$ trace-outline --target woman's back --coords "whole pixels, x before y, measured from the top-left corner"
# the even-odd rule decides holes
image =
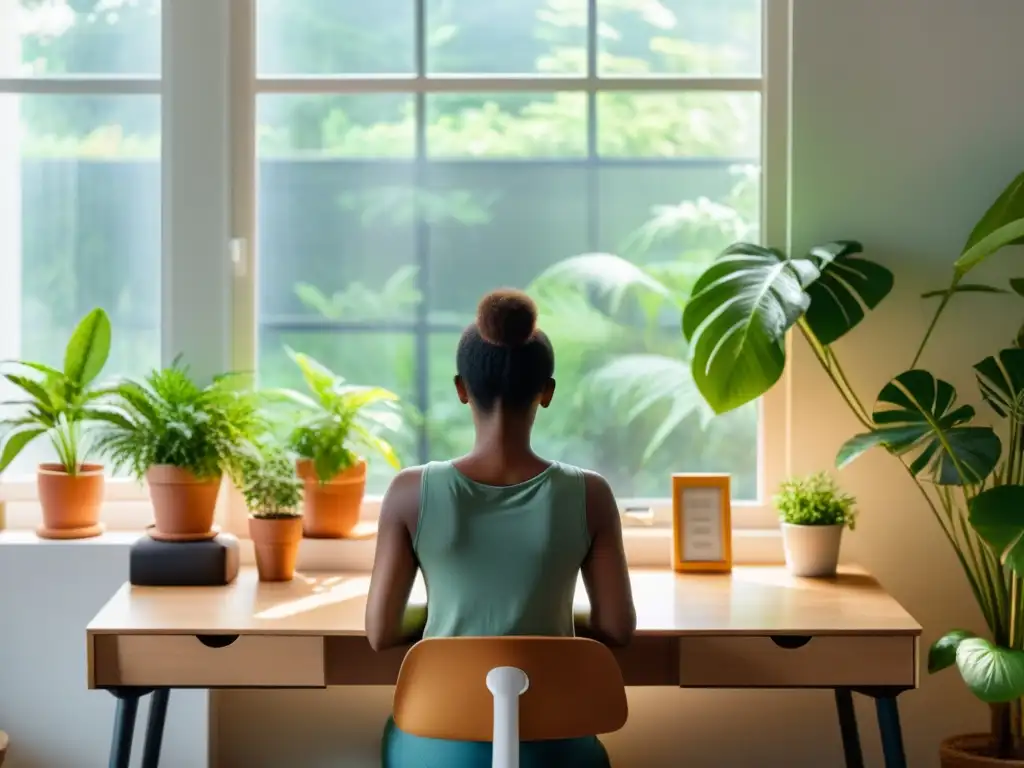
[[[419,514],[414,536],[414,549],[427,586],[429,608],[424,637],[532,635],[573,636],[573,599],[580,568],[591,546],[587,523],[585,482],[582,470],[555,462],[527,481],[509,486],[484,485],[467,477],[450,461],[427,464],[422,471]]]

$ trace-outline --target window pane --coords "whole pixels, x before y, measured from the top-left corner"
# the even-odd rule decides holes
[[[433,334],[429,346],[429,394],[427,428],[431,459],[447,458],[467,449],[473,439],[470,417],[450,392],[458,327],[472,320],[477,299],[486,291],[506,284],[527,288],[542,307],[540,324],[555,344],[558,388],[553,406],[537,416],[536,448],[544,455],[592,468],[607,476],[621,497],[666,497],[670,474],[681,471],[722,471],[732,473],[735,500],[757,499],[757,405],[752,405],[726,417],[713,417],[694,388],[679,324],[679,303],[629,287],[617,303],[595,288],[609,266],[573,270],[570,257],[589,251],[616,253],[640,267],[677,299],[687,295],[700,272],[723,246],[738,239],[756,239],[759,204],[758,168],[705,159],[661,163],[578,165],[524,162],[495,168],[489,163],[433,164],[428,172],[434,188],[462,189],[471,200],[494,200],[486,217],[470,226],[457,221],[430,228],[430,266],[429,317],[436,327],[453,327],[453,331]]]
[[[415,155],[415,129],[412,97],[404,94],[338,95],[284,95],[268,94],[258,98],[257,135],[260,158],[287,158],[293,160],[321,160],[327,157],[346,157],[407,158]]]
[[[414,409],[416,388],[415,337],[408,333],[384,333],[369,331],[336,331],[327,327],[316,330],[289,330],[278,327],[278,319],[265,315],[261,320],[259,334],[259,376],[261,386],[290,387],[305,392],[305,386],[294,364],[284,352],[286,346],[311,356],[354,384],[370,384],[387,388],[399,395],[407,409]],[[416,419],[411,417],[405,420],[408,425],[397,433],[387,437],[406,466],[417,463],[417,436]],[[381,495],[396,472],[378,456],[369,455],[367,493]]]
[[[498,161],[431,163],[426,170],[430,194],[458,203],[449,207],[453,214],[433,222],[429,230],[429,317],[433,323],[452,323],[461,328],[474,319],[477,302],[489,290],[503,286],[526,286],[536,275],[561,258],[588,250],[588,171],[584,162],[565,162],[523,159],[518,161]]]
[[[372,2],[354,2],[350,0],[257,0],[257,70],[260,75],[338,75],[411,73],[414,69],[414,0],[376,0]]]
[[[86,0],[75,2],[68,0],[0,0],[0,77],[21,77],[67,75],[155,75],[160,72],[161,45],[160,22],[161,0]]]
[[[491,0],[487,3],[476,0],[426,0],[428,32],[427,43],[427,67],[431,73],[464,74],[544,74],[577,75],[586,72],[586,0]]]
[[[486,157],[497,158],[578,157],[586,154],[586,99],[582,93],[516,94],[493,95],[479,94],[442,94],[428,96],[427,151],[431,157]]]
[[[110,314],[114,330],[106,376],[143,374],[159,363],[160,323],[160,181],[159,98],[155,96],[0,96],[0,359],[22,358],[60,367],[65,345],[77,321],[94,307],[101,306]],[[31,475],[34,464],[51,456],[49,446],[39,440],[13,466],[12,475]],[[12,393],[0,387],[0,401]]]
[[[598,0],[599,73],[603,75],[637,75],[648,74],[758,76],[761,72],[762,0],[612,0]]]
[[[756,93],[710,93],[706,92],[652,93],[605,92],[597,95],[598,153],[609,157],[687,157],[710,156],[756,160],[760,154],[760,95]]]

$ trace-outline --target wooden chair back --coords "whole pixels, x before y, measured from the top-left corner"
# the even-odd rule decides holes
[[[537,741],[591,736],[618,731],[627,721],[628,710],[622,674],[615,657],[607,647],[593,640],[577,638],[527,637],[469,638],[430,638],[413,645],[403,660],[394,697],[394,716],[397,727],[408,733],[424,737],[465,741],[492,741],[494,699],[486,684],[487,672],[500,666],[521,669],[528,677],[528,687],[519,700],[519,735],[521,741]]]

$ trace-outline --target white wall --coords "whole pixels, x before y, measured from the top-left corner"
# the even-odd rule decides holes
[[[839,347],[854,384],[870,395],[908,364],[927,321],[927,307],[915,298],[922,288],[942,285],[970,227],[993,197],[1024,165],[1024,104],[1019,83],[1024,55],[1017,38],[1024,27],[1024,1],[1003,0],[794,0],[793,239],[798,246],[833,237],[857,237],[897,273],[898,288],[888,305]],[[0,621],[18,633],[0,642],[0,726],[12,733],[16,751],[12,767],[89,768],[103,764],[113,706],[103,694],[86,693],[82,627],[125,574],[124,553],[76,545],[33,552],[0,550]],[[643,768],[762,765],[815,768],[840,762],[839,739],[829,692],[714,692],[659,690],[632,692],[630,724],[607,741],[616,764]],[[379,732],[389,709],[389,689],[338,690],[315,692],[236,692],[213,696],[219,767],[234,768],[282,765],[376,767]],[[874,572],[926,627],[926,643],[950,626],[980,626],[980,619],[952,556],[909,482],[885,456],[869,456],[845,472],[842,478],[861,499],[864,512],[858,533],[850,538],[851,554]],[[922,679],[922,689],[903,698],[909,765],[935,766],[941,737],[986,726],[986,712],[964,692],[954,673]],[[1014,331],[1021,305],[965,299],[950,316],[925,363],[948,377],[965,393],[973,391],[969,367]],[[855,426],[801,347],[795,359],[794,469],[803,472],[822,467]],[[198,768],[205,743],[203,702],[180,693],[172,695],[165,767]],[[881,764],[871,709],[859,704],[868,765]]]
[[[0,533],[0,728],[10,735],[11,744],[4,768],[100,768],[107,765],[116,701],[107,692],[87,690],[85,626],[128,575],[128,546],[124,537],[80,542],[36,542],[31,537]],[[207,764],[208,696],[203,691],[176,691],[171,694],[162,761],[164,768],[198,768]],[[139,708],[132,765],[140,763],[148,699]]]

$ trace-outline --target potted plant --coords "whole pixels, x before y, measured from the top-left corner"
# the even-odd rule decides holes
[[[243,462],[240,488],[249,511],[249,532],[254,545],[258,573],[260,581],[288,581],[293,578],[299,547],[302,537],[302,520],[298,509],[302,496],[302,482],[296,475],[295,464],[285,452],[271,445],[263,445],[258,455]]]
[[[37,531],[39,537],[55,539],[86,538],[99,535],[104,530],[99,520],[104,490],[104,467],[87,459],[90,454],[92,429],[96,422],[112,418],[100,403],[107,391],[93,385],[108,360],[111,343],[111,323],[104,310],[96,308],[80,321],[66,346],[62,371],[37,362],[19,361],[9,364],[21,370],[4,374],[5,379],[22,391],[22,397],[2,404],[16,410],[0,422],[4,434],[0,447],[0,474],[4,471],[26,447],[40,437],[46,436],[54,449],[57,461],[40,463],[37,472],[37,484],[42,513],[42,524]]]
[[[154,509],[154,522],[149,535],[165,541],[188,541],[212,538],[217,532],[213,525],[216,503],[224,473],[238,482],[242,461],[254,453],[253,443],[264,429],[256,395],[233,386],[233,376],[218,376],[208,385],[202,386],[193,380],[187,368],[176,362],[169,367],[151,372],[145,379],[124,381],[115,389],[114,402],[117,418],[108,422],[99,438],[99,447],[115,466],[129,470],[138,480],[147,482]]]
[[[836,575],[842,535],[844,528],[854,529],[856,516],[853,497],[841,491],[832,477],[827,472],[819,472],[804,478],[792,478],[783,482],[774,500],[781,522],[784,548],[787,567],[797,577],[826,577]]]
[[[396,410],[397,396],[384,388],[352,385],[309,356],[287,349],[288,354],[297,366],[308,389],[308,394],[290,390],[273,391],[299,409],[287,440],[289,447],[298,457],[297,470],[304,483],[303,532],[308,538],[343,538],[349,536],[358,523],[366,482],[367,462],[361,452],[374,451],[397,470],[400,465],[392,446],[379,435],[380,430],[395,430],[401,426],[401,418]]]
[[[1024,174],[1019,175],[976,224],[955,264],[949,286],[923,295],[939,305],[909,367],[884,386],[870,407],[850,385],[832,344],[853,329],[893,288],[893,276],[886,268],[860,257],[861,244],[845,240],[814,248],[805,256],[788,256],[775,249],[740,242],[728,248],[697,280],[683,313],[683,332],[689,344],[693,380],[705,399],[718,414],[730,411],[763,395],[780,378],[786,362],[785,335],[796,328],[863,429],[841,447],[835,463],[841,468],[872,447],[883,447],[905,468],[955,553],[985,619],[988,637],[954,629],[930,648],[928,666],[932,673],[955,665],[969,689],[992,708],[991,733],[951,738],[941,745],[941,764],[947,768],[978,766],[1024,766],[1024,438],[1024,326],[1013,343],[974,365],[982,399],[998,420],[999,430],[975,423],[975,408],[958,402],[954,385],[919,367],[919,360],[948,303],[962,294],[1024,293],[1024,279],[1012,280],[1009,289],[965,282],[966,275],[1007,245],[1024,243]]]

